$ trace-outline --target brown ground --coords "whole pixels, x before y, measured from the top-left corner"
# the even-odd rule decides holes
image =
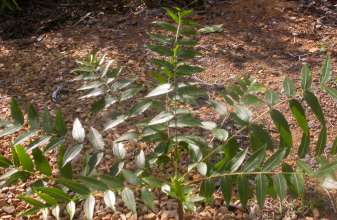
[[[15,96],[23,103],[32,102],[40,108],[47,104],[52,109],[61,108],[69,122],[78,116],[85,125],[98,120],[88,113],[87,103],[82,103],[77,98],[81,95],[74,91],[77,85],[65,82],[74,77],[69,71],[75,67],[75,60],[83,57],[93,49],[97,49],[126,66],[127,74],[136,75],[142,80],[146,81],[148,51],[143,48],[147,40],[146,33],[150,30],[152,21],[160,19],[164,16],[159,11],[137,8],[121,15],[109,10],[95,10],[81,22],[81,18],[64,21],[56,28],[10,35],[4,31],[0,32],[2,39],[0,43],[0,105],[1,117],[9,117],[8,104],[11,96]],[[281,83],[286,75],[299,82],[301,63],[306,62],[313,66],[314,79],[314,90],[317,90],[319,68],[325,54],[319,51],[324,47],[331,53],[336,71],[337,39],[337,31],[334,21],[321,24],[317,14],[299,8],[295,1],[241,0],[214,6],[206,13],[199,12],[194,18],[203,24],[224,24],[224,32],[201,36],[199,48],[203,56],[197,62],[207,70],[197,78],[209,83],[225,83],[237,76],[248,74],[254,76],[259,82],[281,91]],[[280,213],[278,201],[267,201],[265,210],[258,211],[255,203],[251,203],[248,212],[244,213],[238,209],[229,210],[221,204],[221,199],[217,199],[213,207],[202,207],[192,219],[243,219],[249,216],[253,219],[308,219],[324,217],[337,220],[337,214],[333,212],[330,202],[326,194],[312,183],[308,182],[309,193],[303,203],[289,198],[285,203],[282,213]],[[14,197],[26,187],[23,183],[20,187],[11,187],[0,190],[0,215],[0,219],[14,219],[12,212],[1,209],[4,206],[13,206],[18,212],[25,206]],[[330,142],[337,132],[337,104],[325,94],[317,92],[327,116]],[[175,204],[162,196],[157,215],[147,214],[144,219],[164,219],[175,216]],[[97,203],[97,219],[131,219],[130,213],[118,213],[113,215],[103,208],[103,203]],[[58,104],[51,102],[51,94],[55,86],[66,83],[70,91]],[[9,143],[14,137],[1,141],[0,154],[7,154]],[[299,140],[300,131],[295,128],[295,123],[291,122],[295,140]],[[318,123],[314,121],[310,126],[319,129]],[[263,119],[269,126],[271,121]],[[98,129],[102,126],[96,122]]]

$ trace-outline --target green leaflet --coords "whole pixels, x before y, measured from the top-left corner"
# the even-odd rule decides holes
[[[30,151],[40,146],[47,144],[49,144],[49,140],[53,137],[49,136],[42,136],[42,137],[31,142],[27,147],[27,151]]]
[[[19,216],[26,216],[28,217],[33,215],[37,213],[42,209],[40,208],[35,207],[28,209],[28,210],[20,212],[18,215]]]
[[[214,136],[216,138],[221,141],[226,141],[229,135],[229,134],[225,129],[221,129],[215,128],[217,129],[212,129],[212,133]]]
[[[282,171],[285,173],[283,174],[287,182],[288,188],[292,196],[293,195],[295,197],[302,196],[304,191],[304,180],[302,170],[299,168],[296,169],[296,172],[294,172],[291,166],[286,163],[283,163],[282,166]]]
[[[211,203],[213,200],[213,194],[215,190],[215,183],[214,185],[213,181],[209,180],[205,180],[201,183],[200,190],[200,196],[205,197],[205,201],[208,203]]]
[[[328,87],[326,87],[324,88],[329,95],[336,101],[337,101],[337,89]]]
[[[65,141],[64,137],[52,137],[49,142],[46,146],[44,150],[46,152],[47,152],[62,145],[62,143],[63,145]]]
[[[198,30],[199,33],[204,34],[214,33],[218,32],[222,32],[223,30],[223,24],[220,24],[216,25],[206,26]]]
[[[143,100],[139,102],[130,109],[129,114],[130,117],[134,117],[139,115],[143,113],[148,109],[150,108],[152,104],[153,104],[151,100]]]
[[[20,135],[14,140],[13,145],[21,144],[22,143],[34,136],[38,133],[38,130],[30,130]]]
[[[57,164],[59,171],[60,175],[66,178],[72,178],[73,174],[72,168],[70,163],[66,164],[68,165],[63,166],[63,161],[64,157],[65,149],[63,145],[60,145],[59,149],[58,147],[58,153]]]
[[[145,188],[143,188],[141,192],[141,198],[145,205],[151,209],[152,210],[156,209],[155,208],[155,204],[154,202],[155,198],[152,192]]]
[[[290,178],[290,181],[293,187],[292,187],[296,193],[297,195],[302,196],[304,195],[304,188],[305,184],[304,181],[304,177],[301,171],[302,170],[296,169],[296,173],[292,174]]]
[[[97,113],[102,110],[103,110],[106,104],[105,97],[103,97],[99,99],[92,104],[91,108],[91,112]]]
[[[264,164],[262,171],[270,171],[274,170],[277,166],[279,166],[282,161],[286,155],[286,148],[281,148],[272,155]]]
[[[63,161],[62,166],[64,166],[70,162],[72,160],[79,154],[80,154],[80,153],[83,148],[83,144],[77,144],[73,146],[67,148],[65,152],[63,157]]]
[[[85,176],[82,176],[78,177],[78,179],[82,184],[89,188],[93,190],[102,191],[104,191],[108,189],[109,188],[107,184],[106,184],[102,181],[99,180],[94,177]]]
[[[303,132],[300,147],[299,145],[298,154],[301,159],[302,158],[308,153],[309,149],[310,142],[310,138],[308,122],[306,118],[305,111],[301,104],[297,101],[297,100],[293,99],[289,101],[289,106],[291,110],[293,116],[301,128]]]
[[[18,198],[33,206],[34,207],[38,208],[42,208],[46,207],[46,205],[38,200],[35,199],[27,196],[21,195],[19,196],[18,197]]]
[[[311,87],[312,79],[312,74],[310,68],[308,64],[304,64],[301,70],[301,86],[303,91],[309,91]]]
[[[37,111],[33,105],[31,104],[30,103],[28,110],[28,121],[31,129],[37,129],[39,126],[39,116]]]
[[[324,125],[324,127],[322,127],[321,131],[320,131],[316,146],[316,155],[321,155],[323,152],[326,146],[327,140],[327,129]]]
[[[19,180],[24,181],[26,181],[30,175],[30,173],[26,171],[18,171],[15,169],[13,170],[11,170],[4,174],[1,179],[5,179],[5,186],[10,186],[16,184]]]
[[[174,33],[176,32],[176,26],[173,25],[169,23],[160,21],[157,21],[153,22],[154,24],[163,29]]]
[[[296,163],[298,168],[304,171],[307,175],[312,176],[316,175],[314,174],[314,170],[305,162],[302,160],[297,160],[297,162]]]
[[[324,177],[328,175],[331,175],[331,173],[335,172],[337,168],[337,161],[335,161],[330,163],[329,163],[322,166],[315,172],[315,175],[319,177]]]
[[[12,158],[14,166],[16,167],[20,166],[20,161],[18,155],[16,151],[16,148],[15,147],[11,147]]]
[[[150,121],[148,125],[155,125],[165,123],[171,120],[172,118],[173,120],[174,115],[170,112],[162,111],[164,112],[162,112],[157,115]]]
[[[302,136],[300,145],[298,151],[298,156],[301,158],[305,157],[305,155],[309,152],[310,140],[310,136],[309,132],[307,133],[303,133]]]
[[[245,172],[249,172],[253,171],[257,168],[258,168],[265,158],[266,144],[259,149],[254,152],[246,161],[244,165],[242,170]]]
[[[174,68],[174,66],[169,62],[165,60],[159,59],[152,59],[151,62],[156,65],[160,67],[164,67],[172,71]]]
[[[179,49],[177,53],[177,56],[183,58],[187,59],[191,59],[195,57],[200,54],[200,53],[192,49]]]
[[[48,176],[50,176],[52,174],[52,170],[47,159],[44,157],[43,153],[39,148],[35,148],[32,152],[35,164],[36,169],[40,171],[42,173]]]
[[[17,155],[18,159],[25,170],[29,171],[33,171],[34,167],[33,161],[27,153],[24,147],[20,145],[16,145],[14,148]]]
[[[269,106],[272,106],[278,103],[279,101],[279,94],[276,92],[272,90],[268,90],[266,93],[265,97],[266,101]]]
[[[24,123],[24,117],[22,112],[20,108],[18,103],[15,98],[12,98],[10,105],[11,115],[16,124],[20,124],[23,125]]]
[[[123,169],[122,172],[122,174],[125,179],[125,180],[131,184],[132,184],[136,185],[140,183],[140,179],[138,178],[136,174],[129,170]]]
[[[277,175],[273,176],[273,181],[276,192],[279,197],[281,201],[284,200],[285,197],[287,193],[287,183],[285,177],[284,178],[283,174],[275,174]]]
[[[47,107],[46,106],[42,115],[42,126],[45,132],[50,133],[52,133],[54,129],[53,121],[49,111]]]
[[[296,100],[295,99],[291,99],[289,102],[289,106],[293,115],[293,116],[296,120],[299,125],[305,133],[309,132],[308,122],[306,118],[305,111],[301,104]]]
[[[232,172],[236,172],[240,167],[243,163],[245,158],[246,158],[246,156],[248,152],[248,147],[246,150],[239,153],[233,158],[232,159],[230,162],[231,166],[230,167],[230,171]]]
[[[63,119],[61,111],[58,110],[56,113],[55,124],[55,129],[56,131],[59,136],[63,136],[65,135],[67,130],[65,122]]]
[[[247,176],[243,175],[242,176],[238,176],[237,181],[238,186],[238,190],[240,201],[243,207],[245,208],[247,204],[250,192],[249,189],[249,184]]]
[[[258,175],[257,175],[255,180],[256,182],[256,197],[259,204],[260,208],[263,208],[264,206],[265,198],[267,193],[268,185],[269,182],[267,177],[264,175],[260,174]]]
[[[295,85],[293,80],[292,80],[288,77],[286,77],[283,82],[283,88],[284,92],[288,97],[292,97],[294,96],[296,91],[295,89]]]
[[[280,147],[288,149],[287,150],[287,154],[288,154],[293,144],[292,139],[292,135],[290,130],[289,125],[282,113],[277,110],[274,109],[270,111],[270,114],[273,121],[279,132],[280,136]]]
[[[78,193],[82,195],[86,195],[90,194],[90,190],[84,185],[74,181],[70,179],[62,178],[58,178],[56,181],[56,183],[60,184],[68,188],[72,191]]]
[[[47,194],[55,199],[59,202],[61,203],[64,202],[69,202],[71,199],[71,197],[66,194],[63,190],[57,188],[49,187],[40,187],[36,189],[36,191],[43,192],[45,194]]]
[[[319,102],[315,95],[311,92],[309,91],[305,91],[304,94],[304,98],[305,100],[308,104],[318,120],[319,120],[322,126],[325,126],[325,119],[324,114],[322,110]]]
[[[263,103],[256,95],[248,94],[244,95],[241,99],[241,103],[242,102],[247,105],[254,105],[258,106],[262,103]]]
[[[320,84],[323,85],[327,83],[329,81],[330,81],[332,74],[332,69],[331,58],[329,55],[324,61],[321,69],[320,80]]]
[[[262,146],[266,145],[266,146],[268,149],[272,147],[273,145],[272,139],[270,135],[266,129],[261,125],[255,124],[250,124],[249,128],[250,134],[250,143],[253,150],[257,150],[258,149]]]
[[[121,91],[120,101],[124,101],[133,97],[139,93],[142,89],[143,88],[137,87],[133,87],[131,88],[130,88],[122,92]]]
[[[126,187],[125,187],[122,192],[121,194],[123,202],[125,203],[125,206],[133,212],[135,213],[137,212],[136,209],[136,203],[134,194],[132,190]]]
[[[337,136],[336,136],[333,143],[331,152],[332,154],[336,154],[337,152]]]
[[[58,204],[58,201],[54,198],[47,194],[39,192],[37,192],[37,195],[49,206],[54,206]]]
[[[225,200],[227,206],[228,205],[229,205],[231,200],[232,192],[233,181],[233,177],[231,176],[225,176],[221,178],[221,190]]]
[[[162,56],[172,56],[173,54],[172,50],[169,48],[164,46],[156,45],[146,45],[146,47]]]
[[[219,115],[223,116],[227,114],[228,112],[227,107],[225,103],[213,100],[210,100],[209,103]]]
[[[22,128],[22,125],[16,124],[14,125],[10,125],[12,126],[7,127],[0,131],[0,137],[1,137],[5,136],[10,135],[18,131]]]
[[[197,66],[185,65],[187,64],[183,65],[182,65],[177,68],[176,73],[179,76],[191,75],[197,73],[199,73],[203,71],[203,68]]]
[[[173,91],[173,86],[169,83],[164,83],[166,84],[162,84],[153,89],[151,92],[146,95],[147,98],[161,95],[166,94],[172,91]]]
[[[5,168],[7,168],[12,165],[12,162],[6,158],[4,156],[0,155],[0,167]]]

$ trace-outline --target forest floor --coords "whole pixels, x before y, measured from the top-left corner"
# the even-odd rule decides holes
[[[150,68],[148,58],[152,55],[143,47],[148,41],[147,33],[152,29],[151,22],[162,19],[164,15],[161,10],[138,7],[118,13],[105,7],[75,11],[79,16],[68,13],[69,17],[60,18],[57,13],[66,9],[45,9],[41,5],[41,10],[11,21],[6,15],[0,25],[0,118],[9,117],[9,99],[15,96],[22,104],[33,103],[41,110],[46,105],[51,109],[61,108],[65,115],[66,120],[70,123],[77,117],[85,124],[95,124],[101,128],[101,121],[91,115],[85,103],[77,98],[81,95],[76,92],[77,85],[68,81],[75,76],[70,72],[76,65],[74,60],[84,58],[90,51],[97,49],[125,67],[125,72],[137,77],[145,83],[147,82],[147,74]],[[212,6],[204,12],[198,11],[193,18],[204,25],[223,24],[223,32],[199,36],[199,47],[202,57],[195,62],[204,67],[205,71],[196,77],[207,83],[225,84],[239,76],[250,75],[261,83],[281,92],[283,77],[288,76],[296,81],[299,88],[300,66],[305,62],[313,66],[314,90],[322,102],[322,106],[325,112],[329,131],[328,146],[331,146],[333,138],[337,133],[337,103],[326,95],[318,91],[318,75],[321,64],[327,51],[332,57],[335,76],[337,65],[337,17],[327,17],[317,12],[300,7],[297,1],[246,0],[228,1]],[[251,200],[247,210],[236,208],[228,209],[219,196],[212,206],[206,206],[199,209],[197,214],[189,215],[189,219],[337,219],[331,199],[315,182],[308,181],[306,185],[308,187],[307,194],[303,200],[295,200],[290,197],[284,202],[282,210],[278,201],[268,199],[264,210],[259,210],[256,204]],[[14,215],[27,207],[15,197],[26,189],[25,183],[18,186],[0,189],[0,219],[17,219]],[[139,219],[174,219],[176,215],[174,202],[166,198],[162,200],[156,214],[149,213],[139,216]],[[137,218],[126,211],[112,213],[105,209],[102,202],[97,202],[95,219],[133,219]],[[63,83],[69,92],[57,103],[51,102],[51,95],[54,89]],[[0,140],[0,154],[10,154],[9,145],[14,136]],[[294,121],[290,121],[296,144],[300,139],[300,133]],[[310,124],[319,133],[319,123]],[[272,127],[270,120],[266,118],[261,121]],[[116,138],[118,134],[111,134],[111,139]],[[331,192],[332,197],[336,198],[337,193]],[[279,108],[287,109],[286,105]]]

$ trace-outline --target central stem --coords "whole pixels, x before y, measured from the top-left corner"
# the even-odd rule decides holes
[[[175,165],[174,163],[175,171],[175,175],[177,175],[179,168],[179,162],[180,158],[179,151],[177,148],[177,135],[178,137],[177,130],[177,116],[176,118],[177,110],[177,103],[176,99],[177,95],[177,78],[176,73],[177,69],[178,57],[177,52],[179,48],[178,42],[179,34],[180,36],[181,22],[181,15],[179,11],[178,13],[178,23],[174,41],[173,44],[173,54],[171,62],[173,66],[173,81],[174,97],[173,101],[174,101],[173,113],[174,117],[174,130],[175,148],[174,152],[175,160]]]
[[[177,209],[178,215],[178,220],[184,220],[184,212],[183,205],[179,200],[178,203],[178,211]]]

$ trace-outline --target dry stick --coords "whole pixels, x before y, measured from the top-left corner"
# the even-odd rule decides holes
[[[82,22],[83,21],[93,13],[91,12],[89,12],[83,16],[78,20],[80,21],[77,21],[77,22],[72,25],[75,26]]]

